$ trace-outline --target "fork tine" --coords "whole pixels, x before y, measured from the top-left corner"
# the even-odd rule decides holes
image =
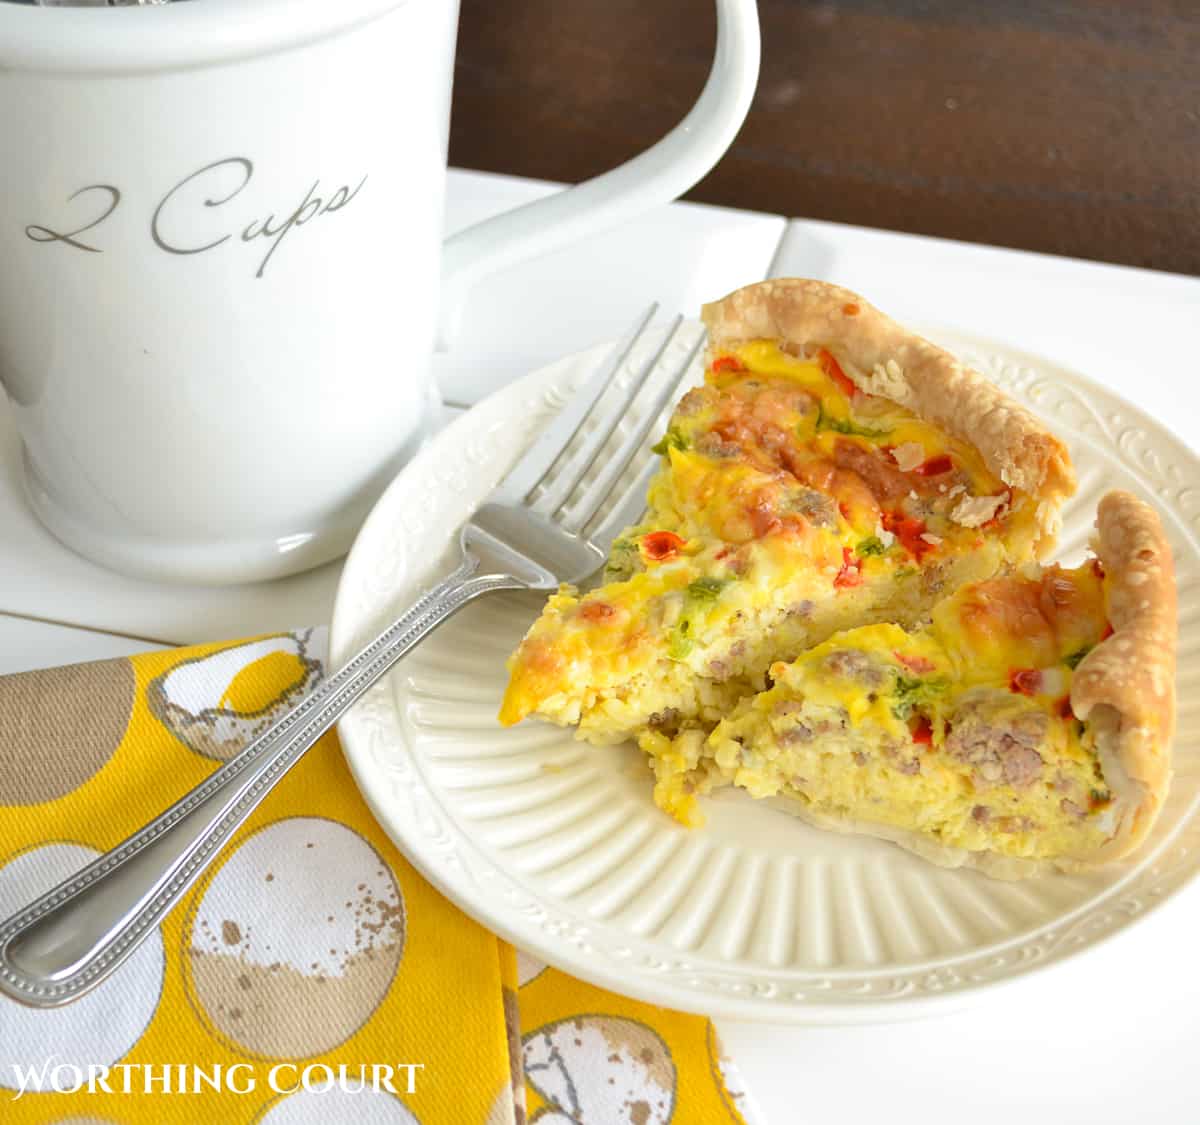
[[[705,340],[702,332],[675,372],[668,379],[632,433],[628,435],[562,524],[567,530],[577,532],[592,519],[632,460],[643,447],[651,430],[657,423],[662,412],[674,396],[680,383],[689,371]]]
[[[575,436],[582,424],[642,336],[658,308],[655,301],[638,319],[592,376],[575,392],[570,400],[498,486],[509,497],[520,502],[538,485]]]
[[[677,316],[658,349],[641,367],[618,401],[611,404],[597,425],[558,473],[554,482],[533,505],[533,510],[547,516],[553,516],[573,493],[608,441],[619,423],[655,369],[682,322],[682,316]]]
[[[588,536],[588,540],[599,548],[606,550],[621,531],[636,522],[647,508],[646,494],[653,476],[660,470],[662,463],[660,456],[652,455],[605,518]]]

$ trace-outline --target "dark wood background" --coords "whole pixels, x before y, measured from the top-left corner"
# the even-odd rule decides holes
[[[750,116],[725,159],[686,198],[717,204],[950,237],[1200,275],[1200,0],[759,0],[763,45],[762,75]],[[705,82],[716,33],[711,0],[462,0],[450,149],[451,164],[571,182],[599,173],[650,144],[680,120]]]

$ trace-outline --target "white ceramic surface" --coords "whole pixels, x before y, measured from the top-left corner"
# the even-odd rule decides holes
[[[941,870],[884,843],[819,832],[731,792],[708,802],[708,827],[686,831],[652,807],[647,768],[632,748],[591,749],[561,730],[532,722],[504,732],[494,720],[505,677],[503,660],[538,611],[539,598],[507,595],[475,603],[433,636],[339,726],[356,778],[381,823],[429,879],[488,927],[582,978],[668,1006],[733,1017],[796,1022],[863,1022],[910,1016],[1060,961],[1120,930],[1182,886],[1200,866],[1199,668],[1195,624],[1200,615],[1200,464],[1181,442],[1127,404],[1068,370],[988,341],[931,332],[1045,417],[1070,444],[1080,476],[1080,491],[1068,510],[1060,555],[1081,556],[1099,496],[1110,487],[1128,487],[1160,506],[1177,555],[1182,636],[1175,788],[1148,845],[1135,860],[1097,874],[1001,883],[972,872]],[[367,521],[344,568],[333,624],[334,659],[343,659],[444,563],[452,529],[472,509],[598,356],[594,351],[553,365],[500,392],[453,423],[396,479]]]
[[[352,0],[336,5],[276,0],[205,0],[205,4],[97,10],[0,5],[0,150],[19,158],[0,161],[0,374],[24,443],[23,475],[30,503],[57,537],[90,558],[127,573],[181,581],[242,582],[295,573],[340,555],[383,486],[428,432],[437,400],[431,373],[440,278],[451,314],[480,275],[606,228],[688,189],[728,147],[749,106],[759,67],[754,0],[717,0],[718,40],[710,79],[686,119],[649,151],[590,181],[456,234],[442,250],[440,236],[457,0]]]
[[[121,655],[132,655],[159,649],[159,645],[116,634],[96,632],[24,618],[0,614],[0,676]]]

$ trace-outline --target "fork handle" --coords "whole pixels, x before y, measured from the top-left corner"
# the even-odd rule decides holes
[[[156,927],[280,779],[356,700],[425,636],[475,597],[493,590],[525,587],[525,582],[505,574],[476,574],[481,564],[470,552],[454,573],[430,589],[371,643],[240,753],[149,824],[0,925],[0,992],[39,1009],[60,1006],[80,997],[111,974]]]

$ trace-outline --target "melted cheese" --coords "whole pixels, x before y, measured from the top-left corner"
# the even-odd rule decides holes
[[[787,378],[820,398],[824,416],[842,423],[860,423],[863,427],[881,431],[880,438],[856,437],[864,446],[898,446],[912,442],[923,447],[926,461],[945,453],[953,457],[956,464],[970,475],[974,492],[980,496],[1002,492],[1005,486],[986,466],[981,455],[973,446],[947,433],[903,407],[877,396],[860,396],[869,406],[861,418],[843,388],[814,361],[799,359],[782,350],[775,341],[759,340],[742,345],[731,352],[753,373]],[[816,448],[827,456],[832,453],[837,431],[814,433]]]
[[[909,632],[891,624],[863,626],[836,635],[794,661],[770,669],[776,686],[747,701],[717,727],[696,760],[711,758],[726,779],[760,797],[786,795],[821,813],[921,831],[942,844],[1027,857],[1066,855],[1098,845],[1108,830],[1106,786],[1086,728],[1069,712],[1069,694],[1075,664],[1106,633],[1104,583],[1092,565],[1068,572],[1058,568],[966,586],[938,606],[928,627]],[[680,787],[695,770],[689,775],[659,772],[663,803],[692,818],[695,812]],[[1012,777],[1003,758],[990,756],[989,746],[1011,747],[1013,743],[989,742],[987,732],[1025,731]],[[967,736],[956,741],[950,735],[961,724]]]
[[[1034,539],[1033,519],[1020,495],[986,531],[958,526],[949,516],[959,496],[1010,496],[973,449],[885,398],[855,392],[827,352],[814,360],[793,357],[771,341],[754,341],[715,359],[703,386],[684,395],[661,446],[663,469],[650,487],[647,519],[614,542],[606,586],[584,596],[568,590],[551,599],[513,659],[501,720],[510,724],[537,710],[565,722],[581,721],[587,737],[634,733],[651,713],[693,715],[696,709],[714,708],[712,684],[727,692],[740,677],[752,691],[773,659],[792,656],[838,629],[881,618],[910,622],[928,609],[942,583],[958,585],[1028,558]],[[905,473],[888,450],[905,445]]]

